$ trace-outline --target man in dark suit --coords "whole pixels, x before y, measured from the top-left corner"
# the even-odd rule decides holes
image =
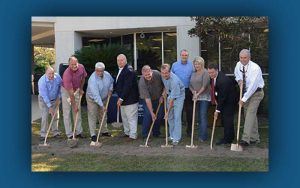
[[[218,65],[216,64],[212,64],[208,65],[208,73],[211,79],[212,90],[213,92],[214,90],[214,96],[211,98],[215,97],[217,105],[216,112],[215,110],[214,117],[217,119],[219,113],[221,113],[221,122],[224,127],[224,137],[217,142],[217,145],[226,144],[231,144],[234,139],[234,127],[233,123],[236,105],[237,105],[237,98],[235,86],[233,80],[232,80],[223,73],[218,70]]]
[[[123,54],[121,54],[117,56],[117,62],[119,69],[119,71],[115,81],[115,90],[118,96],[117,107],[121,109],[121,113],[122,121],[124,129],[125,136],[129,137],[131,141],[137,139],[137,133],[138,111],[138,107],[139,95],[137,82],[136,75],[131,66],[128,65],[127,62],[126,56]]]

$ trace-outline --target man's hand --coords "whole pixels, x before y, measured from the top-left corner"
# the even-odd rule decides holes
[[[80,89],[80,94],[82,97],[84,93],[83,89]]]
[[[110,96],[112,96],[112,91],[110,89],[108,92],[108,96],[112,97]]]
[[[101,109],[103,113],[107,112],[107,110],[104,106],[102,107],[101,108]]]
[[[241,100],[240,99],[239,104],[242,108],[243,107],[245,103]]]
[[[215,111],[214,114],[214,119],[217,120],[218,118],[218,116],[219,112]]]
[[[71,106],[73,106],[73,110],[76,114],[79,110],[78,105],[77,106],[76,102]]]
[[[165,114],[164,119],[167,120],[168,120],[168,115],[169,111],[168,110]]]
[[[50,113],[53,117],[54,115],[54,110],[51,106],[49,109],[49,115]]]
[[[152,112],[151,113],[152,121],[153,123],[156,119],[156,115]]]
[[[119,109],[123,101],[119,98],[117,102],[117,106]]]

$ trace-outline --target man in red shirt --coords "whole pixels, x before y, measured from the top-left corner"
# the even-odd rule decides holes
[[[71,113],[72,110],[73,119],[75,122],[75,117],[77,112],[79,113],[78,118],[76,129],[76,137],[82,138],[81,114],[81,111],[79,107],[78,109],[78,104],[80,96],[84,94],[83,88],[87,74],[85,69],[83,65],[78,63],[78,61],[76,57],[75,56],[71,56],[68,61],[69,62],[69,66],[65,71],[63,75],[63,80],[61,89],[62,97],[63,114],[64,120],[65,131],[68,138],[72,139]]]

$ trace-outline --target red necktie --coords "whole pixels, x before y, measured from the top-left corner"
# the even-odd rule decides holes
[[[214,106],[216,103],[215,94],[215,90],[214,79],[211,79],[211,102]]]

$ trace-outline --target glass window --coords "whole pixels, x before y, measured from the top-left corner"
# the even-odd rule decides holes
[[[154,69],[158,70],[160,66],[162,63],[162,38],[161,33],[137,33],[136,37],[137,55],[137,73],[141,75],[141,69],[144,65],[148,65],[153,69]]]
[[[172,63],[176,61],[177,53],[177,44],[176,39],[177,35],[176,32],[167,32],[163,33],[164,57],[164,63],[172,64]]]

